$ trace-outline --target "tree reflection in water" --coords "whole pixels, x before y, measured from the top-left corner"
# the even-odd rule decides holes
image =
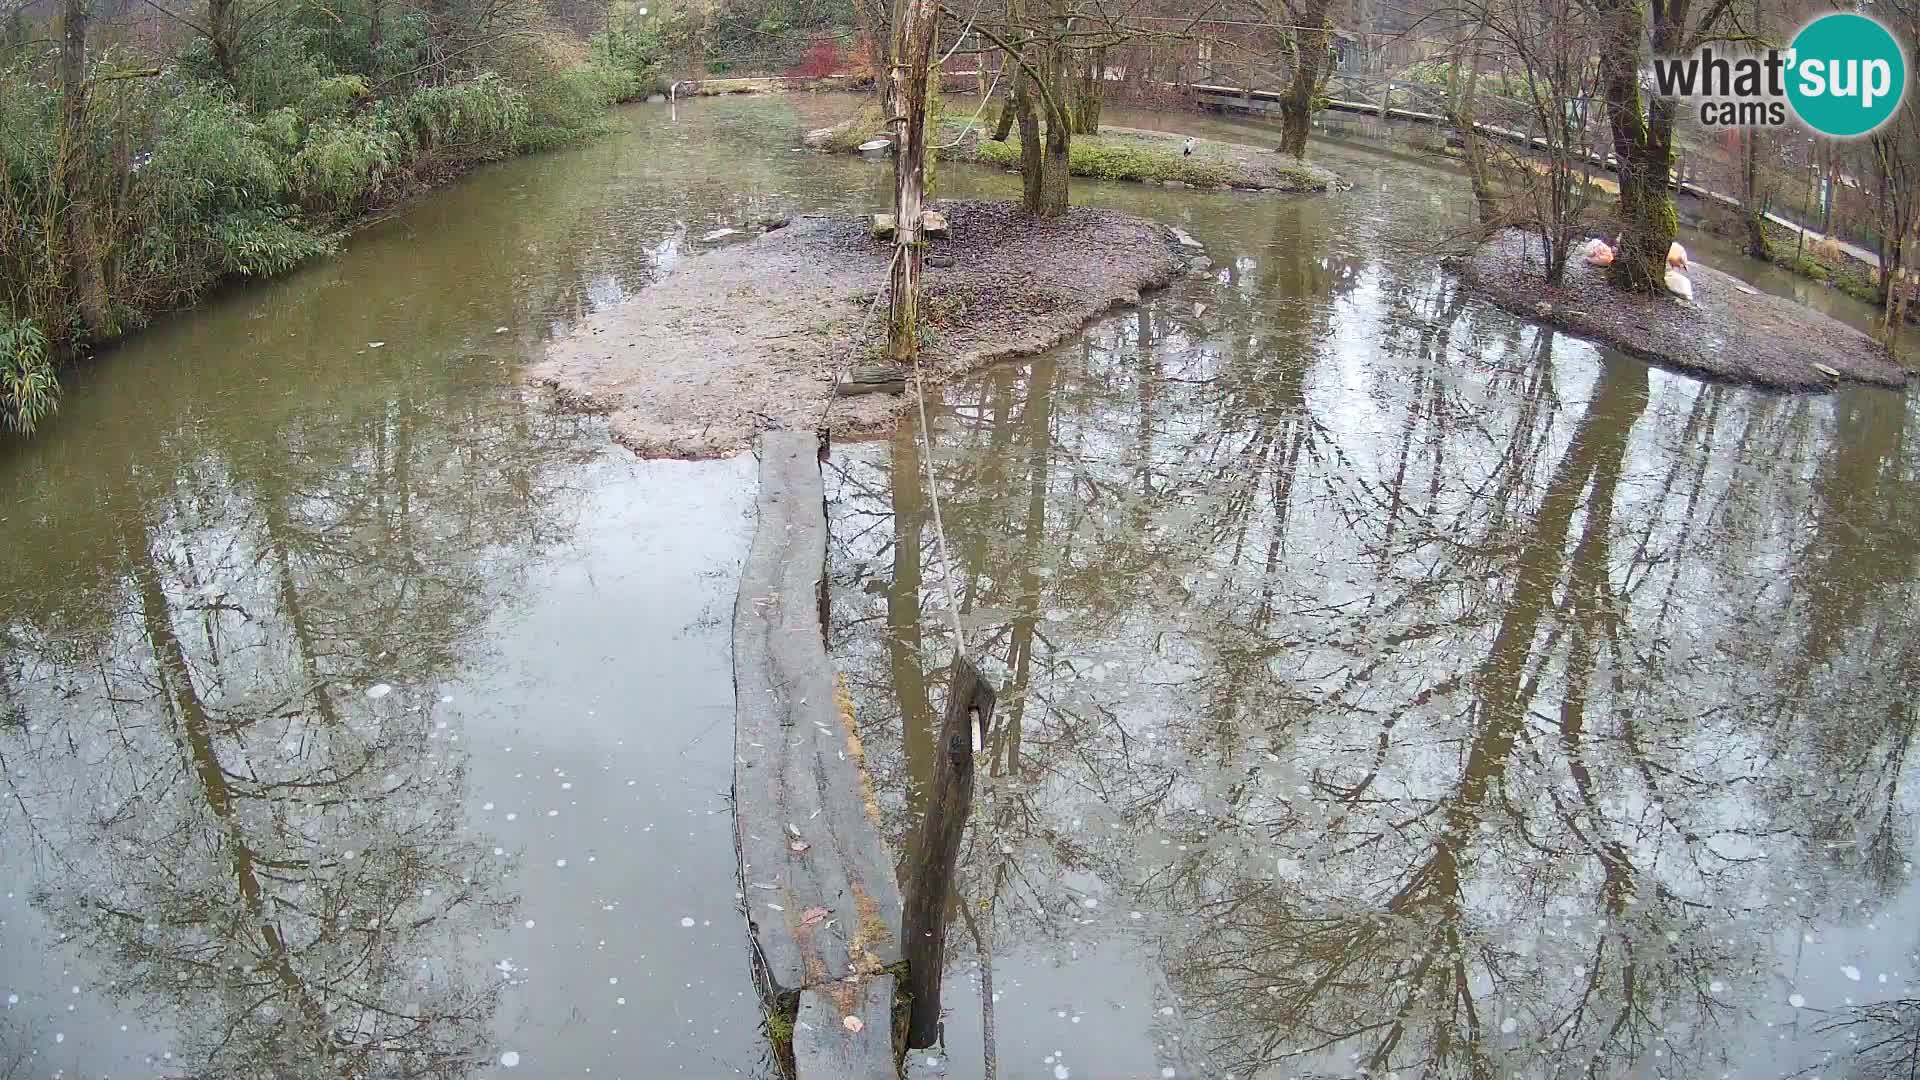
[[[1915,725],[1916,457],[1896,394],[1783,399],[1667,376],[1471,307],[1442,279],[1304,254],[1247,260],[1204,294],[1227,307],[1199,326],[1178,291],[1101,328],[1079,354],[997,369],[949,392],[936,424],[935,466],[969,619],[1006,689],[992,760],[1000,792],[996,819],[975,831],[961,896],[997,898],[1003,950],[1066,957],[1089,941],[1139,939],[1168,1002],[1151,1035],[1157,1065],[1212,1074],[1720,1076],[1855,1055],[1864,1076],[1910,1040],[1911,1013],[1900,1001],[1824,1001],[1852,1026],[1791,1023],[1789,993],[1831,929],[1897,922],[1911,879],[1911,799],[1902,792]],[[843,462],[833,495],[837,640],[897,843],[907,836],[914,784],[929,775],[928,703],[947,643],[916,450],[905,435],[892,450]],[[1901,991],[1868,975],[1859,1000]]]
[[[272,468],[245,450],[126,462],[122,481],[93,506],[43,518],[40,527],[79,538],[86,557],[61,559],[50,579],[38,581],[24,542],[6,568],[12,616],[0,637],[9,725],[0,736],[10,860],[34,867],[33,905],[109,979],[108,996],[132,1016],[159,1014],[173,1038],[167,1073],[195,1077],[462,1077],[492,1059],[490,1024],[502,979],[473,960],[470,944],[514,909],[498,847],[465,825],[466,754],[434,688],[476,658],[477,634],[495,608],[510,601],[528,560],[566,531],[560,421],[530,413],[508,388],[496,414],[449,417],[446,400],[408,387],[351,415],[290,419]],[[24,1061],[25,1032],[0,1035],[14,1046]]]

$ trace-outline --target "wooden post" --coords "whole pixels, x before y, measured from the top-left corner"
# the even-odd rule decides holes
[[[907,986],[911,1001],[907,1046],[916,1049],[931,1047],[939,1038],[946,921],[961,842],[972,803],[975,739],[985,746],[997,693],[970,661],[955,655],[934,768],[912,861],[903,913],[902,950],[908,965]]]
[[[890,273],[888,356],[897,363],[911,362],[917,357],[918,320],[917,302],[923,250],[920,240],[923,196],[929,68],[938,15],[935,0],[904,0],[894,30],[889,74],[891,121],[894,128],[895,230],[896,253]]]

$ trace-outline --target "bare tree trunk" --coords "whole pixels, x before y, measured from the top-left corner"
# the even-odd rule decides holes
[[[1016,83],[1014,102],[1020,133],[1022,150],[1023,210],[1030,215],[1038,215],[1041,209],[1044,161],[1040,126],[1037,107],[1034,99],[1035,81],[1028,75]]]
[[[932,47],[938,12],[935,0],[905,0],[894,32],[889,82],[896,151],[894,166],[896,252],[890,276],[888,357],[897,362],[910,362],[918,356],[918,289],[924,249],[920,239],[925,170],[927,102]]]
[[[1050,32],[1040,43],[1041,62],[1038,67],[1045,84],[1041,86],[1045,117],[1045,146],[1040,173],[1039,196],[1033,212],[1040,217],[1061,217],[1068,211],[1070,200],[1070,152],[1073,123],[1071,104],[1072,53],[1068,35],[1072,14],[1069,0],[1048,0]]]
[[[993,136],[993,140],[1003,142],[1009,138],[1014,124],[1018,118],[1018,102],[1026,93],[1026,83],[1029,77],[1022,66],[1016,70],[1014,83],[1008,97],[1000,111]]]
[[[1480,76],[1477,41],[1458,97],[1456,110],[1451,120],[1462,139],[1466,154],[1471,186],[1475,200],[1478,221],[1484,232],[1489,233],[1499,226],[1497,206],[1492,189],[1486,148],[1480,137],[1475,114],[1478,81]]]
[[[1295,50],[1291,87],[1282,103],[1282,139],[1279,151],[1301,159],[1305,156],[1315,97],[1323,82],[1322,73],[1329,59],[1329,40],[1327,18],[1330,0],[1307,0],[1299,6],[1298,27],[1294,32]]]
[[[1056,115],[1047,125],[1039,204],[1036,213],[1043,217],[1059,217],[1065,215],[1070,205],[1070,183],[1069,179],[1071,126],[1064,116]]]
[[[1760,134],[1757,130],[1749,129],[1743,133],[1742,162],[1742,190],[1743,201],[1742,214],[1747,234],[1746,253],[1752,257],[1769,262],[1773,260],[1772,246],[1765,227],[1765,200],[1759,188],[1758,177],[1758,141]]]
[[[221,76],[230,86],[237,80],[234,53],[235,19],[234,0],[209,0],[208,11],[209,42],[215,65]]]
[[[1046,55],[1043,70],[1047,79],[1045,141],[1038,204],[1034,212],[1040,217],[1059,217],[1067,212],[1070,200],[1069,189],[1070,150],[1073,125],[1069,100],[1070,87],[1068,49],[1055,38],[1043,46]],[[1061,6],[1061,0],[1055,0],[1056,7]]]
[[[1087,51],[1078,75],[1073,104],[1073,134],[1097,135],[1100,129],[1104,100],[1108,48],[1101,46]]]
[[[368,0],[369,32],[369,45],[374,69],[377,74],[380,68],[379,54],[384,43],[384,0]]]
[[[1664,288],[1665,260],[1678,228],[1671,186],[1674,109],[1672,101],[1654,95],[1643,112],[1639,66],[1647,16],[1645,8],[1632,0],[1606,0],[1599,6],[1605,36],[1600,53],[1600,75],[1616,157],[1622,239],[1610,270],[1614,285],[1636,291],[1657,291]]]
[[[87,40],[89,17],[88,0],[65,0],[62,10],[62,45],[59,71],[62,90],[62,107],[55,187],[63,191],[67,202],[65,217],[66,272],[88,333],[97,338],[109,335],[111,330],[104,270],[95,250],[92,233],[94,212],[93,163],[88,128],[88,69]]]
[[[1907,318],[1908,303],[1913,287],[1909,274],[1899,273],[1888,277],[1885,312],[1886,325],[1890,328],[1897,329],[1903,326]],[[1903,248],[1909,246],[1912,238],[1911,232],[1902,243]]]
[[[873,74],[875,91],[884,98],[889,81],[886,64],[887,26],[888,13],[883,0],[853,0],[853,7],[860,30],[859,45],[865,53],[865,62]]]

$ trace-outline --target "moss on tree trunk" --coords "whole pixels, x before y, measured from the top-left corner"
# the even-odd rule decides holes
[[[1599,73],[1613,139],[1620,193],[1618,207],[1622,233],[1609,276],[1617,287],[1650,293],[1664,288],[1665,258],[1677,232],[1677,219],[1670,183],[1672,175],[1674,110],[1672,101],[1656,96],[1642,106],[1639,60],[1648,29],[1646,8],[1636,0],[1605,0],[1595,9],[1602,14],[1606,40],[1602,43]],[[1673,43],[1656,40],[1656,47]]]
[[[1100,132],[1103,109],[1107,62],[1107,49],[1103,46],[1089,50],[1079,71],[1074,89],[1072,130],[1075,134],[1096,135]]]
[[[1327,15],[1331,0],[1308,0],[1300,9],[1299,21],[1301,25],[1294,38],[1292,82],[1282,104],[1282,140],[1279,150],[1304,160],[1315,98],[1323,83],[1323,75],[1329,68],[1329,36],[1327,28]]]
[[[1057,121],[1047,124],[1044,160],[1041,172],[1040,197],[1034,212],[1040,217],[1060,217],[1068,211],[1070,202],[1070,183],[1069,178],[1071,134],[1069,125]]]

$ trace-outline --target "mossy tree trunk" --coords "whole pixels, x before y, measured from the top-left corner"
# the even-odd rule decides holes
[[[1104,45],[1085,51],[1084,62],[1080,68],[1074,89],[1072,130],[1074,134],[1097,135],[1100,129],[1104,102],[1108,50]]]
[[[1023,210],[1030,214],[1039,214],[1041,209],[1044,162],[1044,152],[1039,115],[1034,99],[1032,79],[1016,86],[1016,105],[1022,152]]]
[[[1021,171],[1023,183],[1022,210],[1031,215],[1038,215],[1041,211],[1044,164],[1044,152],[1036,93],[1041,88],[1033,73],[1039,65],[1039,51],[1030,38],[1020,44],[1020,52],[1007,58],[1019,68],[1010,101],[1019,128],[1021,144]],[[1026,0],[1008,0],[1009,31],[1026,21]]]
[[[1065,215],[1070,207],[1070,181],[1069,177],[1071,130],[1070,125],[1058,117],[1048,123],[1046,131],[1045,152],[1040,187],[1040,197],[1035,212],[1039,217],[1057,218]]]
[[[1615,286],[1645,293],[1664,289],[1665,259],[1678,230],[1672,189],[1675,111],[1674,100],[1656,95],[1642,102],[1639,62],[1649,38],[1655,55],[1678,55],[1705,38],[1712,26],[1705,24],[1688,33],[1689,0],[1660,0],[1652,24],[1644,0],[1601,0],[1594,8],[1600,19],[1599,78],[1613,141],[1620,190],[1618,208],[1623,233],[1609,274]],[[1718,5],[1709,12],[1709,21],[1722,17],[1730,7]]]
[[[1638,61],[1645,25],[1645,9],[1633,0],[1607,0],[1608,39],[1601,51],[1600,74],[1617,165],[1621,238],[1610,273],[1615,286],[1636,291],[1655,291],[1664,287],[1664,260],[1678,228],[1671,190],[1673,103],[1656,96],[1643,109]]]
[[[1304,160],[1315,99],[1330,71],[1330,37],[1326,23],[1331,0],[1306,0],[1298,6],[1295,18],[1298,25],[1293,32],[1293,67],[1291,84],[1282,102],[1282,138],[1279,151]]]
[[[1042,62],[1039,66],[1044,82],[1042,101],[1045,113],[1045,150],[1041,172],[1039,199],[1033,211],[1038,217],[1063,217],[1070,205],[1069,163],[1073,121],[1071,104],[1072,52],[1067,43],[1071,8],[1071,0],[1048,0],[1052,33],[1041,43]]]
[[[1029,77],[1024,67],[1016,67],[1013,83],[1007,99],[1003,102],[992,138],[996,141],[1003,142],[1009,138],[1019,115],[1019,100],[1027,93],[1026,84]]]

